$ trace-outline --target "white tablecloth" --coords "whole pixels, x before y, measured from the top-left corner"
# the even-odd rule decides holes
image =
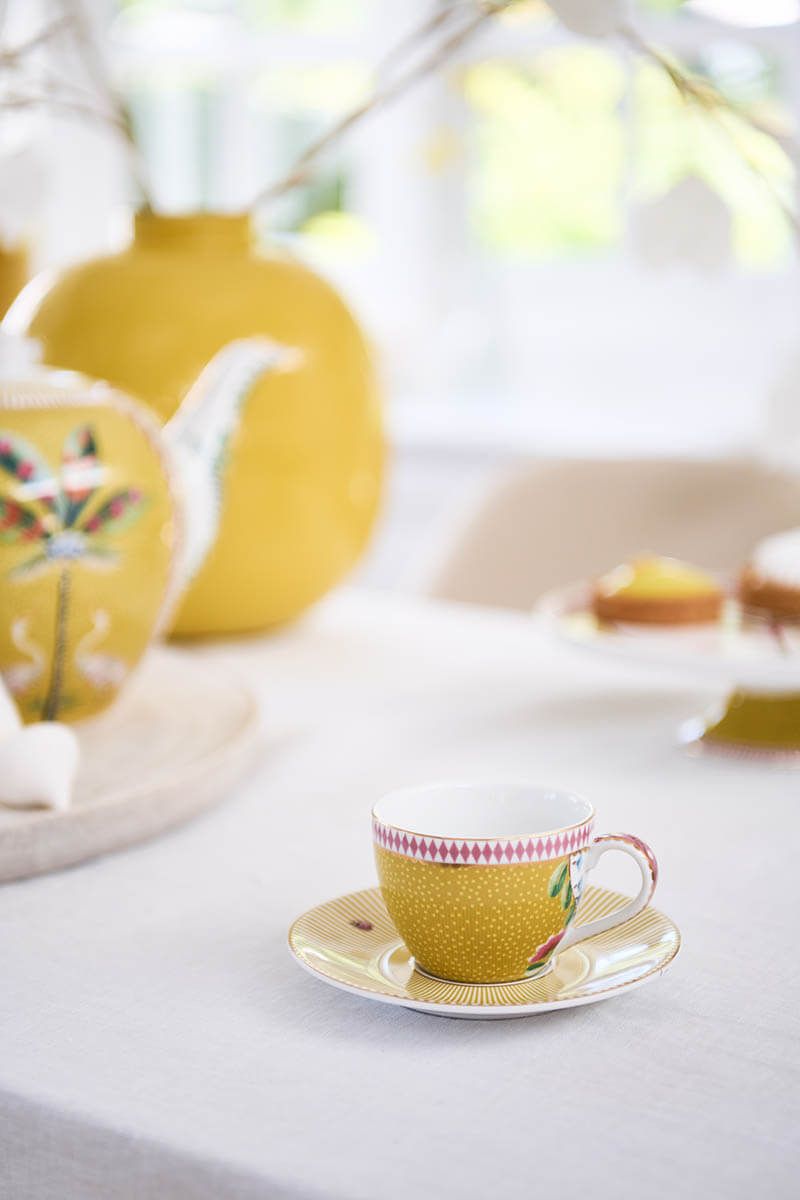
[[[797,1196],[800,975],[796,931],[800,775],[761,766],[687,757],[673,744],[674,726],[709,700],[709,693],[553,648],[521,617],[353,594],[335,597],[295,629],[271,638],[197,652],[245,672],[264,696],[266,744],[261,768],[228,804],[161,840],[73,870],[0,889],[0,1195],[5,1200],[249,1200],[253,1198],[528,1200],[532,1196],[630,1198]],[[683,929],[684,951],[666,977],[622,999],[536,1018],[491,1023],[445,1020],[362,1001],[328,988],[299,969],[286,951],[286,927],[307,906],[374,881],[368,823],[371,801],[384,790],[416,781],[471,776],[523,777],[580,790],[596,802],[600,828],[638,832],[656,847],[663,870],[656,901]],[[628,883],[624,862],[603,869],[605,882]]]

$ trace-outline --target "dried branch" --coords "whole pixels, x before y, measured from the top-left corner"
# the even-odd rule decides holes
[[[71,97],[55,95],[50,91],[39,94],[8,94],[3,96],[1,108],[8,109],[49,108],[66,112],[112,128],[124,135],[125,131],[118,121],[116,114],[107,112],[90,103],[84,103]]]
[[[109,128],[121,138],[126,149],[132,175],[149,205],[143,165],[135,138],[129,113],[111,82],[103,56],[99,50],[82,0],[60,0],[58,15],[24,41],[0,50],[0,70],[10,70],[16,84],[14,72],[28,60],[32,53],[66,35],[71,37],[81,66],[89,84],[89,91],[41,70],[36,71],[35,90],[25,82],[19,81],[18,90],[4,94],[0,100],[0,109],[47,108],[91,121]],[[6,16],[6,0],[0,0],[0,20]]]
[[[348,132],[370,115],[396,101],[422,79],[434,73],[490,19],[511,6],[516,0],[497,0],[497,2],[466,6],[457,2],[444,7],[438,6],[426,21],[407,35],[384,56],[377,69],[377,81],[370,95],[337,120],[302,152],[285,175],[259,192],[254,202],[255,207],[273,201],[311,178],[320,158]],[[625,26],[617,30],[619,37],[642,57],[656,64],[668,77],[685,100],[696,104],[717,123],[731,141],[747,167],[762,183],[800,237],[800,220],[740,142],[724,119],[726,115],[733,115],[754,129],[783,143],[787,138],[735,105],[709,83],[695,78],[642,38],[635,29]],[[413,65],[400,69],[410,56],[426,47],[427,51]],[[451,28],[457,18],[464,18],[455,28]],[[465,7],[472,11],[466,18]],[[386,78],[396,71],[394,78]]]
[[[649,43],[633,28],[625,26],[619,29],[619,36],[641,56],[657,65],[667,75],[685,102],[696,104],[725,136],[749,171],[761,184],[789,223],[796,238],[800,241],[800,217],[779,193],[730,126],[726,118],[733,117],[756,131],[781,143],[789,142],[789,147],[796,162],[799,157],[796,145],[780,133],[759,120],[726,97],[707,81],[698,79],[681,68],[668,57]]]
[[[260,191],[253,204],[267,204],[308,181],[322,156],[363,120],[400,99],[421,80],[434,74],[491,19],[511,7],[518,0],[455,0],[445,5],[437,4],[430,16],[389,50],[376,67],[376,82],[369,96],[342,115],[301,153],[286,174]],[[64,92],[64,81],[45,77],[43,93],[22,92],[4,96],[0,108],[49,107],[105,124],[123,137],[133,174],[148,208],[150,204],[144,171],[129,112],[112,83],[103,54],[99,50],[82,0],[60,0],[61,14],[20,45],[0,50],[0,67],[16,67],[32,51],[66,33],[71,36],[93,93]],[[769,191],[800,238],[800,220],[735,135],[727,118],[732,116],[784,145],[790,140],[730,101],[708,82],[694,77],[645,40],[633,27],[621,26],[616,32],[636,53],[661,68],[681,95],[715,121],[751,171]],[[0,0],[0,24],[5,16],[6,0]],[[796,144],[788,143],[794,157],[798,157]]]
[[[295,187],[304,184],[311,176],[319,158],[346,133],[366,117],[392,104],[422,79],[432,74],[445,64],[454,52],[471,39],[484,24],[498,13],[511,6],[516,0],[499,0],[495,3],[481,3],[475,8],[470,5],[470,14],[456,29],[437,41],[429,52],[389,82],[379,79],[369,97],[352,108],[307,147],[284,176],[258,193],[254,201],[254,207],[273,201]],[[385,75],[387,63],[393,66],[446,25],[459,10],[449,7],[438,12],[394,47],[383,60]]]
[[[436,3],[433,11],[428,19],[404,36],[392,47],[387,52],[376,66],[376,76],[382,77],[391,73],[401,61],[463,11],[463,3],[453,3],[445,5]]]
[[[626,26],[619,29],[619,36],[642,57],[657,65],[668,77],[684,100],[695,103],[707,112],[724,111],[737,116],[758,131],[778,141],[785,141],[785,134],[763,122],[725,96],[706,80],[699,79],[686,71],[642,37],[635,29]]]
[[[141,193],[146,208],[151,207],[146,178],[146,172],[134,131],[130,113],[113,84],[103,55],[97,45],[92,26],[82,0],[61,0],[63,13],[88,79],[108,112],[113,114],[113,125],[122,134],[133,178]]]
[[[71,23],[69,17],[63,15],[48,24],[24,41],[6,49],[0,49],[0,68],[15,65],[33,51],[52,40],[69,27]]]

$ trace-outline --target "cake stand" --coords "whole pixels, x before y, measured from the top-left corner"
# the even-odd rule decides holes
[[[653,626],[601,622],[591,611],[591,584],[583,581],[549,593],[541,599],[535,611],[557,638],[573,646],[646,668],[666,669],[718,684],[725,697],[711,713],[687,721],[681,728],[681,740],[690,746],[753,756],[784,759],[800,766],[800,626],[773,622],[746,614],[734,600],[727,601],[717,622],[687,626]]]

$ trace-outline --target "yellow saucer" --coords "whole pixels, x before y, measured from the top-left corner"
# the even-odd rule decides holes
[[[624,924],[572,946],[556,957],[552,971],[535,979],[506,984],[472,985],[441,981],[415,970],[414,962],[389,917],[378,887],[336,898],[304,913],[289,930],[289,948],[301,966],[330,985],[377,1002],[398,1005],[441,1016],[493,1019],[525,1016],[590,1003],[616,996],[658,977],[670,965],[680,949],[680,933],[671,919],[649,907]],[[581,924],[619,909],[629,898],[598,887],[587,887],[578,915]]]

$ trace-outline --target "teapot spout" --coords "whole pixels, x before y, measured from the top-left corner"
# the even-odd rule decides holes
[[[266,375],[297,369],[302,359],[301,352],[260,337],[234,340],[226,345],[209,361],[164,429],[165,440],[176,468],[183,499],[184,521],[183,547],[178,568],[180,585],[184,588],[199,570],[217,536],[223,495],[225,460],[231,440],[238,429],[244,404],[256,384]]]

